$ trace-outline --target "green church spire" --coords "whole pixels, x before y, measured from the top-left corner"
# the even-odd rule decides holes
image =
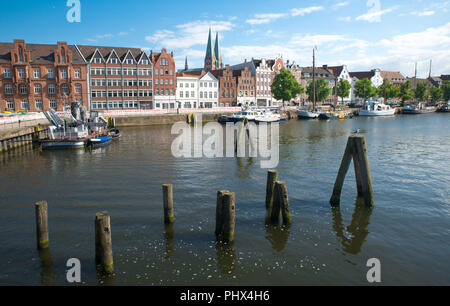
[[[217,31],[216,33],[216,37],[214,53],[216,58],[215,64],[215,68],[217,69],[221,69],[222,67],[220,51],[219,39],[219,35]]]
[[[207,44],[206,58],[210,57],[209,58],[211,59],[212,62],[213,56],[212,42],[211,35],[211,28],[209,29],[208,46]]]

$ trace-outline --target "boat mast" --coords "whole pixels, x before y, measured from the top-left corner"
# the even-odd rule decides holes
[[[315,48],[313,48],[313,111],[315,111],[316,107],[316,92],[315,75]]]

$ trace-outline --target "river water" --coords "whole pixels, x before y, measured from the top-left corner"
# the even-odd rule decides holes
[[[380,259],[382,285],[450,285],[450,120],[447,114],[430,114],[419,116],[400,116],[388,118],[358,118],[342,121],[291,121],[280,125],[280,180],[287,182],[293,222],[290,228],[265,227],[265,192],[267,169],[261,169],[258,159],[221,158],[217,159],[175,159],[171,153],[171,126],[126,128],[122,139],[105,148],[93,151],[55,152],[39,152],[31,150],[0,156],[0,285],[66,285],[66,260],[77,257],[82,263],[82,284],[149,285],[367,285],[367,261],[371,258]],[[329,201],[348,137],[356,129],[360,129],[367,140],[376,208],[371,210],[355,205],[356,190],[352,166],[344,185],[340,209],[331,209]],[[107,278],[98,275],[95,268],[94,219],[96,213],[106,209],[111,215],[115,276]],[[236,193],[236,224],[235,243],[230,246],[217,246],[214,237],[216,192],[225,189]],[[39,253],[36,249],[34,203],[41,200],[49,202],[50,251]],[[173,229],[164,229],[161,184],[173,183],[176,221]],[[173,230],[173,237],[164,233]]]

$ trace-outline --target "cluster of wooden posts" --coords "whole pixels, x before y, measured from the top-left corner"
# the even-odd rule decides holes
[[[40,130],[40,128],[39,127],[35,127],[33,132],[22,135],[0,140],[0,153],[4,153],[29,145],[31,145],[36,142],[43,136],[48,135],[48,129]]]
[[[354,159],[358,196],[364,198],[366,205],[370,207],[374,205],[365,137],[358,135],[350,136],[330,202],[332,206],[339,206],[343,183],[352,158]],[[284,226],[290,226],[292,221],[290,211],[287,187],[285,182],[278,181],[278,171],[269,169],[267,178],[266,199],[266,225],[279,225],[281,220]],[[218,243],[232,243],[234,239],[236,210],[235,201],[235,194],[229,191],[223,190],[217,193],[215,234]],[[108,274],[113,273],[114,269],[112,246],[110,217],[108,212],[100,212],[95,215],[95,253],[96,263],[102,271]],[[47,202],[43,201],[35,204],[38,249],[45,249],[49,247],[48,212]],[[163,197],[164,221],[165,225],[171,225],[175,222],[173,198],[173,186],[169,184],[162,185]]]

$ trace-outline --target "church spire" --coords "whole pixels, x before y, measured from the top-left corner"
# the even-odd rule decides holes
[[[204,67],[206,71],[212,70],[213,66],[214,55],[212,46],[211,29],[210,27],[209,32],[208,42],[205,59],[205,63]]]
[[[215,69],[221,69],[222,67],[222,62],[220,52],[219,35],[217,31],[216,33],[216,37],[214,53],[215,55]]]
[[[186,55],[185,62],[185,69],[186,71],[189,70],[188,61],[187,57]]]

